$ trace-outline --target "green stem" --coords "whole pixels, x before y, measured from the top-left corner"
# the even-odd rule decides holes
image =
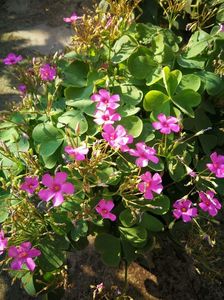
[[[125,283],[124,281],[124,286],[123,295],[126,296],[128,288],[128,264],[126,260],[124,261],[125,265],[125,272],[124,277],[125,277],[124,279]]]

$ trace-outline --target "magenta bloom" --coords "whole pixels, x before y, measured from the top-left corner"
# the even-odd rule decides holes
[[[13,246],[10,247],[8,251],[8,256],[14,258],[11,264],[11,268],[14,270],[21,270],[24,263],[27,266],[30,271],[34,271],[36,265],[33,259],[33,258],[41,255],[41,251],[35,248],[32,248],[32,246],[30,242],[23,242],[19,247]]]
[[[64,149],[67,154],[76,160],[81,161],[86,159],[85,155],[88,153],[89,149],[84,145],[76,148],[72,148],[71,146],[66,146]]]
[[[74,11],[70,17],[67,17],[63,18],[64,22],[68,23],[72,23],[76,22],[77,19],[80,19],[80,16],[79,18],[75,12]]]
[[[179,219],[181,216],[183,220],[185,222],[189,222],[193,219],[192,218],[197,216],[197,208],[192,207],[192,203],[190,200],[186,199],[178,199],[173,205],[173,206],[175,209],[173,210],[173,214],[176,219]]]
[[[120,121],[121,119],[121,118],[120,114],[116,113],[115,110],[109,109],[108,107],[108,109],[104,111],[100,110],[97,110],[94,115],[95,118],[94,121],[96,123],[99,125],[108,124],[112,124],[116,121]]]
[[[27,90],[27,88],[25,84],[20,84],[18,87],[19,92],[23,95],[25,95]]]
[[[129,135],[128,135],[126,131],[122,125],[118,125],[115,130],[115,128],[112,125],[108,124],[109,125],[104,125],[103,128],[104,132],[102,134],[103,138],[107,141],[112,148],[119,149],[123,152],[125,152],[129,151],[129,147],[126,145],[133,142],[133,136]]]
[[[175,124],[178,123],[178,119],[174,117],[171,116],[167,117],[162,113],[160,113],[157,118],[158,118],[159,121],[153,122],[152,125],[155,129],[161,131],[159,132],[165,134],[169,134],[172,132],[178,132],[180,131],[180,127],[179,124]]]
[[[44,65],[40,67],[40,76],[43,81],[51,81],[55,79],[56,75],[56,68],[51,66],[48,64],[44,64]]]
[[[213,173],[214,173],[217,178],[224,178],[224,157],[223,155],[219,155],[215,152],[211,154],[210,157],[212,161],[212,163],[206,164],[207,168]]]
[[[220,32],[224,32],[224,24],[220,24],[219,30]]]
[[[6,237],[5,239],[4,232],[2,229],[0,232],[0,255],[2,255],[5,249],[6,247],[7,249],[8,240]]]
[[[141,175],[140,177],[142,180],[143,181],[138,184],[138,188],[140,192],[144,193],[144,198],[147,199],[152,200],[154,196],[153,197],[153,192],[159,194],[162,192],[163,188],[162,184],[162,180],[161,176],[157,173],[155,173],[152,177],[152,174],[151,173],[147,171],[147,172]]]
[[[15,56],[17,55],[13,53],[9,53],[6,58],[3,59],[4,64],[7,65],[12,65],[16,64],[22,60],[23,59],[21,55]]]
[[[159,160],[158,157],[154,156],[156,155],[156,151],[154,148],[148,147],[144,142],[140,142],[136,144],[136,150],[132,149],[129,150],[129,154],[133,156],[138,157],[136,161],[136,165],[140,167],[145,167],[148,165],[149,161],[151,161],[156,164],[160,161]]]
[[[39,186],[38,177],[36,176],[32,177],[25,177],[25,181],[20,185],[20,189],[25,191],[29,193],[29,194],[33,194],[38,187]]]
[[[199,192],[199,196],[201,201],[199,204],[199,205],[204,212],[208,211],[209,214],[214,217],[216,214],[217,216],[218,210],[222,209],[221,208],[221,205],[218,199],[214,198],[215,193],[210,190],[205,193],[206,192]]]
[[[91,100],[92,100],[98,103],[97,104],[96,106],[98,110],[106,111],[108,108],[114,110],[120,106],[117,102],[121,101],[120,100],[120,96],[118,94],[112,95],[106,90],[104,89],[100,89],[98,94],[96,93],[91,96]]]
[[[101,215],[103,219],[110,219],[111,221],[115,221],[116,219],[116,215],[111,213],[110,211],[113,209],[114,205],[113,201],[111,200],[107,200],[101,199],[95,208],[97,212]]]
[[[67,173],[63,172],[57,172],[54,177],[50,176],[50,174],[47,174],[43,175],[42,180],[42,184],[48,187],[48,188],[39,192],[38,195],[42,200],[47,202],[51,200],[51,198],[53,202],[53,206],[58,206],[64,202],[64,199],[63,194],[73,194],[75,190],[73,184],[69,182],[66,182],[67,177]]]

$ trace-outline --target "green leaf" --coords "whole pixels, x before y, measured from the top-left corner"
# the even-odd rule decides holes
[[[68,216],[67,212],[63,211],[55,211],[51,213],[51,218],[50,220],[51,226],[55,232],[59,235],[63,235],[65,236],[73,227],[73,225],[70,218]],[[67,202],[66,200],[65,202]]]
[[[154,198],[154,199],[150,201],[150,204],[156,208],[149,208],[146,210],[153,212],[155,214],[162,215],[166,214],[169,210],[170,206],[170,201],[168,197],[164,195],[161,195]]]
[[[140,224],[148,230],[154,232],[159,232],[164,230],[164,226],[162,222],[157,218],[146,212],[142,216]]]
[[[67,250],[69,245],[68,241],[63,238],[62,236],[54,237],[52,235],[51,239],[47,237],[42,239],[39,244],[38,247],[41,251],[41,256],[38,257],[39,264],[41,268],[45,271],[49,272],[54,270],[60,267],[64,264],[65,260],[65,257],[64,250]]]
[[[64,74],[65,77],[63,82],[65,86],[83,87],[86,86],[87,82],[87,76],[89,69],[88,65],[86,63],[79,61],[75,61],[68,65],[69,66],[65,69]]]
[[[53,155],[49,156],[42,156],[44,163],[45,167],[48,169],[52,169],[56,164],[58,160],[59,154],[58,155],[57,150]]]
[[[202,57],[192,58],[190,59],[184,56],[181,55],[177,57],[177,61],[180,66],[184,68],[191,69],[202,69],[203,71],[205,64],[206,58]]]
[[[120,117],[125,117],[133,115],[135,115],[138,111],[139,113],[140,107],[135,107],[134,105],[130,105],[126,104],[126,105],[121,106],[116,110],[118,114],[119,113],[122,116]]]
[[[7,201],[2,201],[4,200],[4,197],[7,200],[4,196],[3,198],[1,195],[0,200],[1,200],[0,205],[0,223],[4,222],[8,217],[9,215],[9,209],[7,203]]]
[[[134,225],[137,222],[136,217],[133,212],[129,209],[125,209],[120,213],[119,218],[119,219],[122,225],[126,227],[130,227]]]
[[[42,124],[38,124],[33,130],[32,135],[32,137],[36,143],[44,143],[50,140],[54,140],[57,139],[59,140],[64,138],[64,134],[63,131],[55,127],[54,126],[52,123],[40,123]]]
[[[67,125],[74,130],[77,130],[77,127],[80,135],[81,135],[87,131],[88,129],[88,123],[86,119],[82,113],[78,110],[71,110],[66,112],[58,118],[58,126],[60,127],[64,127],[66,123],[66,125]]]
[[[12,128],[7,129],[3,130],[0,131],[0,140],[5,142],[9,141],[14,142],[18,140],[19,136],[19,135],[16,129],[12,127]]]
[[[158,27],[151,24],[149,24],[137,23],[136,25],[137,37],[140,43],[148,45],[152,40],[158,33]],[[150,4],[150,8],[149,9],[151,13],[151,2]]]
[[[119,155],[116,160],[116,163],[118,167],[121,171],[125,173],[129,173],[131,171],[131,167],[130,164],[126,163],[128,162],[121,157]]]
[[[205,71],[201,71],[203,72],[198,72],[197,75],[199,75],[205,82],[205,88],[208,94],[212,96],[218,95],[220,93],[224,91],[224,86],[223,88],[224,82],[224,80],[219,77],[218,75],[211,72]]]
[[[96,105],[92,100],[88,100],[82,99],[84,100],[70,100],[66,101],[66,105],[74,107],[79,109],[79,111],[83,112],[90,116],[93,116],[96,110]]]
[[[28,295],[33,296],[35,296],[36,292],[36,290],[34,284],[33,277],[33,273],[28,272],[23,276],[22,275],[21,280],[23,287],[28,294]]]
[[[142,120],[139,117],[135,116],[128,116],[130,117],[125,117],[120,120],[122,121],[119,121],[119,124],[123,126],[127,130],[128,134],[129,134],[136,138],[137,137],[141,134],[143,128],[143,124]]]
[[[45,156],[48,157],[55,153],[55,152],[59,147],[62,144],[63,140],[64,139],[59,139],[61,140],[49,140],[49,141],[45,143],[41,143],[40,148],[40,152],[39,152],[41,156]]]
[[[163,70],[162,75],[163,73],[163,79],[165,87],[169,96],[172,97],[173,94],[175,93],[176,89],[180,82],[182,77],[182,73],[178,70],[170,71],[169,67],[164,67]]]
[[[119,226],[119,230],[123,238],[127,239],[132,245],[138,248],[140,248],[144,246],[147,242],[147,232],[145,228],[141,226],[136,226],[129,228]]]
[[[86,236],[87,236],[88,228],[88,223],[86,221],[82,220],[78,220],[75,224],[71,231],[71,236],[73,240],[77,242],[81,237]]]
[[[167,115],[170,115],[170,99],[168,96],[161,92],[156,90],[151,90],[146,94],[143,102],[143,106],[146,111],[153,111],[153,113],[156,117],[159,113],[163,113]]]
[[[93,85],[89,85],[89,86],[81,88],[74,87],[70,86],[65,89],[64,93],[67,100],[78,100],[89,99],[93,92]],[[66,103],[68,102],[65,103],[68,105],[70,105]]]
[[[138,255],[136,249],[129,241],[125,239],[121,239],[122,254],[122,258],[124,258],[127,262],[129,264],[132,262],[136,259]]]
[[[186,74],[188,75],[183,75],[182,79],[178,88],[181,90],[190,89],[196,91],[198,91],[200,87],[201,83],[201,80],[199,76],[192,74]]]
[[[188,50],[186,54],[186,57],[189,58],[195,57],[203,52],[209,46],[213,39],[213,37],[204,31],[200,30],[192,34],[192,35],[187,45]]]
[[[41,123],[36,126],[33,131],[32,134],[33,140],[39,144],[40,144],[40,155],[43,157],[48,157],[55,153],[56,151],[62,143],[64,139],[64,135],[63,131],[55,127],[50,123]]]
[[[172,98],[173,103],[183,112],[193,118],[194,116],[194,112],[192,108],[193,107],[195,107],[199,105],[201,101],[201,95],[198,93],[192,90],[188,89],[186,89],[176,95]]]
[[[132,38],[127,35],[124,35],[116,41],[114,47],[113,45],[112,52],[113,54],[111,59],[113,63],[119,63],[127,59],[136,49],[138,45],[136,41]]]
[[[121,251],[120,240],[112,235],[105,233],[97,235],[97,236],[95,240],[95,246],[97,251],[101,253],[102,260],[103,260],[106,265],[111,266],[117,267],[119,265],[121,256]]]
[[[143,92],[141,90],[134,86],[130,85],[122,85],[118,86],[115,86],[113,89],[113,93],[116,93],[120,95],[122,101],[128,105],[133,105],[135,106],[142,101],[143,96]]]
[[[142,47],[138,49],[138,51],[133,54],[129,57],[128,64],[128,68],[130,72],[134,77],[138,79],[142,79],[147,78],[147,77],[151,72],[152,67],[156,68],[156,65],[152,58],[147,54],[147,50],[149,49],[145,48]]]

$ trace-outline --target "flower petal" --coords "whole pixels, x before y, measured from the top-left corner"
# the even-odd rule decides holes
[[[20,270],[22,268],[22,264],[23,264],[22,260],[18,259],[14,259],[11,263],[11,269],[16,270]]]
[[[53,201],[53,205],[54,207],[57,206],[61,205],[64,201],[64,198],[62,193],[61,192],[57,192],[59,193],[56,193],[52,201]]]
[[[68,194],[74,194],[75,189],[73,184],[69,182],[65,182],[67,183],[62,184],[62,192]]]
[[[48,189],[44,190],[40,190],[38,194],[38,195],[42,200],[47,202],[53,198],[55,194],[54,192]]]
[[[50,188],[52,187],[53,183],[53,178],[50,174],[46,173],[48,174],[43,175],[42,180],[42,184]]]
[[[11,246],[8,251],[8,256],[11,257],[17,257],[18,255],[18,250],[15,246]]]
[[[28,257],[25,262],[25,263],[30,271],[33,272],[36,266],[36,265],[32,258]]]
[[[57,172],[55,176],[54,182],[57,184],[62,184],[66,181],[67,177],[68,176],[66,172]]]

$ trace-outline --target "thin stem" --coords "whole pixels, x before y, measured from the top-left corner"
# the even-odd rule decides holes
[[[128,264],[126,260],[124,261],[125,265],[125,272],[124,277],[125,277],[124,279],[125,283],[124,281],[124,286],[123,295],[126,296],[128,288]]]

